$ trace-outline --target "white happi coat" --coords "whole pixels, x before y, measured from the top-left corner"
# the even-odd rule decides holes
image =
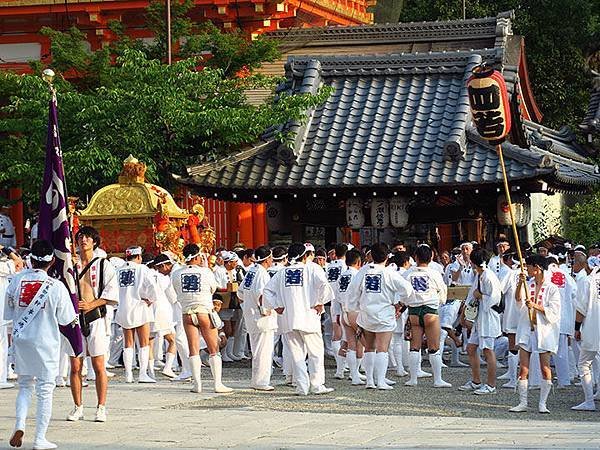
[[[577,298],[576,306],[576,310],[582,314],[584,318],[581,328],[581,339],[580,344],[582,350],[594,352],[600,351],[600,271],[595,270],[581,283],[582,289]]]
[[[5,298],[6,294],[6,290],[12,277],[16,272],[14,261],[6,257],[0,257],[0,311],[4,312]],[[0,317],[0,327],[8,325],[10,322]]]
[[[337,291],[335,294],[341,304],[343,312],[354,312],[359,311],[359,305],[358,303],[359,297],[355,295],[349,295],[348,289],[354,276],[360,271],[354,267],[347,267],[345,271],[341,275],[337,285]]]
[[[14,226],[12,221],[10,217],[0,213],[0,245],[7,247],[16,247],[16,238]]]
[[[502,262],[502,259],[500,255],[495,255],[490,258],[490,259],[487,264],[487,268],[488,268],[493,271],[500,280],[502,280],[501,269],[504,265]]]
[[[339,279],[341,275],[347,268],[344,260],[339,259],[333,261],[328,264],[325,270],[326,274],[327,280],[330,284],[334,293],[334,297],[331,302],[331,316],[340,315],[342,312],[342,307],[341,302],[338,296],[338,285]]]
[[[221,266],[217,265],[216,267],[215,265],[213,272],[219,289],[226,289],[229,281],[229,278],[227,269],[223,266]]]
[[[428,265],[428,267],[438,272],[439,272],[442,277],[444,276],[444,268],[442,265],[435,261],[431,261]]]
[[[154,316],[154,321],[151,327],[151,332],[157,333],[158,332],[171,330],[174,325],[173,318],[173,308],[172,306],[177,300],[176,294],[172,287],[170,277],[162,274],[155,270],[151,270],[151,273],[154,278],[155,283],[157,287],[157,299],[152,305]]]
[[[546,273],[542,286],[538,294],[537,302],[542,304],[546,314],[535,311],[537,320],[537,324],[534,331],[537,337],[538,348],[543,352],[550,352],[555,354],[558,349],[560,331],[561,309],[561,300],[559,290],[550,280]],[[528,309],[523,302],[517,330],[516,340],[517,344],[528,344],[531,333]],[[528,280],[527,287],[527,296],[532,300],[535,294],[535,280]]]
[[[293,331],[301,331],[309,333],[317,333],[321,331],[321,318],[314,308],[318,305],[323,305],[331,300],[334,294],[321,267],[313,263],[304,264],[300,262],[292,264],[276,273],[264,288],[263,297],[264,306],[271,309],[284,308],[283,317],[280,328],[280,333],[287,333]]]
[[[59,329],[59,325],[67,326],[77,318],[69,293],[61,281],[54,280],[54,284],[50,290],[45,303],[33,320],[13,342],[16,370],[19,375],[33,376],[46,381],[54,381],[59,373],[59,365],[61,342],[61,335]],[[4,311],[4,319],[18,322],[25,312],[45,280],[50,277],[44,270],[26,269],[15,275],[8,286]]]
[[[267,270],[261,264],[253,264],[249,269],[238,291],[238,296],[243,302],[241,306],[243,312],[248,333],[253,334],[258,334],[264,331],[273,331],[277,329],[277,314],[274,310],[269,310],[270,315],[266,316],[261,315],[260,308],[260,303],[264,288],[271,278]]]
[[[550,264],[548,268],[548,276],[551,282],[558,287],[561,298],[561,310],[560,333],[572,336],[574,335],[574,327],[575,323],[574,308],[577,298],[577,286],[575,280],[565,271],[555,264]]]
[[[149,268],[144,265],[131,262],[128,262],[117,270],[117,278],[119,286],[119,304],[117,311],[115,320],[123,329],[133,329],[154,321],[154,315],[152,307],[143,300],[147,300],[151,303],[156,302],[159,294],[155,279]]]
[[[274,262],[272,266],[267,269],[270,279],[274,277],[276,273],[285,268],[284,264],[280,262]],[[284,323],[285,319],[283,315],[275,313],[277,321],[277,330],[276,332],[278,335],[283,334],[281,330],[284,329]],[[263,301],[264,303],[264,298]]]
[[[116,271],[113,264],[107,259],[99,258],[95,258],[89,269],[89,280],[95,299],[103,299],[107,301],[106,308],[107,312],[105,318],[97,320],[105,320],[106,329],[109,335],[114,313],[114,308],[118,308],[119,298],[119,288]],[[103,270],[103,283],[102,292],[99,292],[100,286],[100,270]],[[80,273],[83,268],[78,263],[78,269]]]
[[[470,266],[463,266],[457,261],[455,261],[446,267],[445,274],[445,280],[448,285],[454,284],[461,285],[472,285],[475,278],[475,273],[474,269]],[[461,269],[458,279],[455,282],[452,278],[452,273],[458,270]]]
[[[362,267],[353,278],[348,289],[348,295],[358,297],[359,311],[357,318],[357,324],[364,329],[371,332],[393,332],[397,326],[395,305],[399,303],[405,303],[413,293],[413,289],[407,280],[395,270],[387,268],[381,264],[370,263]]]
[[[447,285],[445,284],[441,274],[435,270],[428,267],[421,267],[415,266],[405,271],[402,275],[412,287],[412,294],[409,298],[402,302],[408,306],[412,307],[423,306],[428,306],[437,310],[439,305],[446,303],[447,297]]]
[[[478,314],[475,323],[475,327],[480,337],[488,337],[495,338],[501,335],[501,323],[499,313],[491,307],[499,305],[501,298],[501,289],[500,282],[492,270],[485,268],[481,274],[476,276],[467,298],[469,300],[473,298],[473,293],[475,289],[479,290],[482,296],[479,302]]]
[[[506,333],[512,334],[516,333],[521,314],[521,310],[524,306],[524,302],[516,302],[516,291],[519,281],[520,269],[510,269],[504,277],[504,278],[500,280],[501,290],[504,296],[504,301],[505,305],[504,312],[502,316],[502,331]]]
[[[184,314],[188,311],[197,307],[202,307],[209,311],[214,310],[213,301],[213,294],[217,289],[218,285],[212,270],[208,268],[195,265],[185,265],[171,272],[171,282]]]

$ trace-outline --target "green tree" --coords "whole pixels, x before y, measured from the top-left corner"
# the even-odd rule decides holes
[[[265,130],[291,120],[304,120],[307,109],[315,106],[325,99],[329,91],[325,89],[317,95],[278,95],[277,101],[271,100],[259,106],[249,104],[245,96],[246,89],[273,88],[282,80],[254,74],[249,70],[241,77],[235,75],[241,68],[257,68],[263,60],[276,57],[276,46],[265,41],[249,42],[236,33],[224,35],[211,25],[194,26],[193,29],[179,28],[192,33],[177,51],[178,59],[171,66],[165,65],[158,49],[162,44],[160,39],[150,46],[125,37],[109,47],[91,53],[84,44],[84,34],[75,28],[65,33],[49,29],[41,31],[51,39],[52,66],[57,72],[55,85],[58,92],[59,120],[66,174],[70,193],[85,197],[104,185],[114,182],[125,158],[131,153],[148,164],[148,179],[169,188],[174,184],[173,175],[183,175],[187,165],[206,161],[235,151],[258,140]],[[0,96],[10,100],[0,110],[0,155],[0,186],[21,185],[26,201],[37,202],[43,174],[49,90],[39,75],[42,67],[39,63],[33,65],[35,74],[22,76],[6,71],[0,73]]]
[[[588,103],[591,76],[589,64],[598,70],[598,52],[600,48],[600,1],[593,0],[466,0],[466,18],[492,16],[499,12],[514,9],[516,14],[513,29],[515,34],[519,34],[525,37],[529,74],[532,80],[535,97],[545,117],[544,122],[550,126],[557,127],[567,124],[575,127],[583,117]],[[402,21],[441,20],[462,19],[462,0],[406,0],[400,19]]]
[[[600,210],[600,191],[579,202],[568,210],[568,222],[566,228],[566,236],[576,242],[589,246],[594,243],[600,242],[600,228],[598,225],[598,213]]]

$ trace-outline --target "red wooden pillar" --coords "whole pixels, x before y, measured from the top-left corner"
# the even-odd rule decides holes
[[[11,202],[16,200],[16,201],[11,208],[11,217],[14,225],[16,237],[17,245],[19,247],[23,246],[24,242],[24,211],[22,199],[22,189],[17,187],[9,189],[9,199]]]
[[[232,248],[235,243],[240,242],[244,244],[248,247],[252,247],[254,240],[253,218],[252,209],[252,204],[244,203],[230,203],[231,206],[230,211],[230,221],[231,225],[230,230],[230,245]]]
[[[257,204],[252,204],[252,213],[253,219],[252,223],[253,227],[254,242],[253,243],[252,248],[255,248],[259,246],[264,245],[268,243],[268,232],[266,218],[266,203],[261,203]]]

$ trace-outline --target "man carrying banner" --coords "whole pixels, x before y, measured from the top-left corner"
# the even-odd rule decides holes
[[[106,412],[105,408],[108,382],[105,366],[105,357],[109,344],[110,322],[111,318],[107,316],[106,305],[117,305],[119,298],[119,290],[115,271],[111,263],[104,258],[94,257],[94,251],[100,243],[100,237],[97,231],[92,227],[84,226],[77,233],[75,238],[79,251],[79,259],[78,275],[80,300],[79,307],[85,318],[82,324],[82,331],[85,341],[86,355],[91,357],[95,378],[96,391],[98,399],[95,422],[106,422]],[[70,351],[71,372],[70,379],[71,392],[75,404],[73,410],[67,415],[67,421],[76,421],[83,418],[82,387],[82,358]]]
[[[76,314],[68,291],[62,283],[50,277],[47,272],[54,262],[54,250],[49,241],[41,240],[33,243],[31,257],[32,269],[27,269],[15,275],[8,287],[3,319],[14,321],[13,344],[19,388],[16,403],[16,426],[9,443],[13,448],[22,446],[28,410],[34,389],[37,397],[36,432],[33,445],[33,449],[55,449],[57,445],[46,440],[46,432],[50,421],[52,408],[52,396],[58,371],[60,344],[59,325],[66,326],[76,321]]]

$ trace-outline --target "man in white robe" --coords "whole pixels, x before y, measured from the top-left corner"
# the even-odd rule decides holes
[[[308,395],[309,391],[314,394],[325,394],[334,390],[325,386],[324,353],[324,346],[321,328],[321,315],[323,311],[323,305],[333,299],[333,293],[322,269],[316,265],[308,262],[307,250],[303,244],[295,243],[288,248],[288,256],[291,264],[277,273],[265,287],[263,297],[264,306],[284,315],[283,327],[282,332],[288,333],[288,341],[293,362],[293,376],[297,386],[297,395]],[[308,371],[305,363],[308,355]]]
[[[272,370],[272,361],[274,346],[274,333],[277,328],[277,319],[275,311],[267,308],[263,305],[263,292],[266,285],[271,279],[267,270],[272,265],[272,253],[269,247],[263,246],[256,249],[254,254],[255,262],[249,269],[238,291],[238,295],[242,301],[242,308],[246,325],[250,338],[252,354],[252,374],[251,387],[258,391],[271,391],[275,389],[270,385]]]
[[[138,247],[129,247],[126,251],[126,264],[117,270],[117,277],[119,285],[119,305],[116,316],[116,320],[123,329],[124,339],[123,362],[124,360],[126,383],[133,383],[134,333],[136,333],[139,341],[139,374],[138,383],[155,383],[156,381],[148,375],[150,329],[150,323],[155,320],[151,306],[156,300],[158,296],[157,287],[149,268],[141,264],[142,249]]]
[[[26,269],[14,276],[7,289],[6,302],[4,310],[4,320],[14,321],[13,344],[19,388],[16,403],[16,422],[14,431],[10,441],[11,446],[18,447],[22,446],[26,423],[27,415],[34,389],[37,397],[36,430],[33,449],[57,449],[57,445],[47,440],[46,435],[52,412],[52,396],[58,371],[60,343],[59,325],[66,326],[75,322],[76,314],[67,289],[61,282],[48,276],[47,271],[54,259],[52,245],[47,241],[38,241],[33,244],[31,258],[33,269]]]
[[[337,244],[334,249],[333,254],[333,259],[326,267],[326,272],[327,280],[330,284],[334,293],[334,298],[331,302],[330,308],[330,312],[332,324],[332,349],[336,363],[336,371],[334,377],[340,379],[344,379],[344,367],[346,362],[346,358],[340,355],[340,350],[342,346],[342,339],[343,335],[342,331],[341,318],[342,312],[341,303],[339,297],[338,282],[341,275],[346,269],[345,256],[348,249],[347,244]]]
[[[573,410],[586,411],[595,411],[596,407],[594,402],[593,383],[591,368],[592,364],[600,354],[600,272],[599,268],[595,268],[586,280],[580,284],[582,289],[577,298],[576,307],[575,337],[580,343],[579,361],[578,364],[584,396],[584,401],[580,404],[572,407]]]
[[[4,247],[0,246],[0,312],[4,311],[5,293],[12,276],[23,268],[23,261],[15,251],[8,247]],[[0,389],[8,389],[15,386],[7,381],[8,371],[8,329],[11,322],[0,318]]]
[[[275,347],[277,347],[277,342],[281,341],[281,360],[275,356],[276,364],[280,365],[283,373],[286,379],[286,384],[292,385],[293,379],[293,366],[287,337],[287,333],[281,331],[283,328],[284,317],[280,314],[276,314],[277,322],[277,328],[275,336]],[[270,268],[267,269],[270,279],[279,271],[286,267],[288,262],[287,257],[287,248],[281,247],[275,247],[273,250],[273,262]]]
[[[10,207],[4,205],[0,210],[0,245],[6,247],[10,247],[15,248],[17,244],[16,239],[15,231],[13,223],[9,215]]]

